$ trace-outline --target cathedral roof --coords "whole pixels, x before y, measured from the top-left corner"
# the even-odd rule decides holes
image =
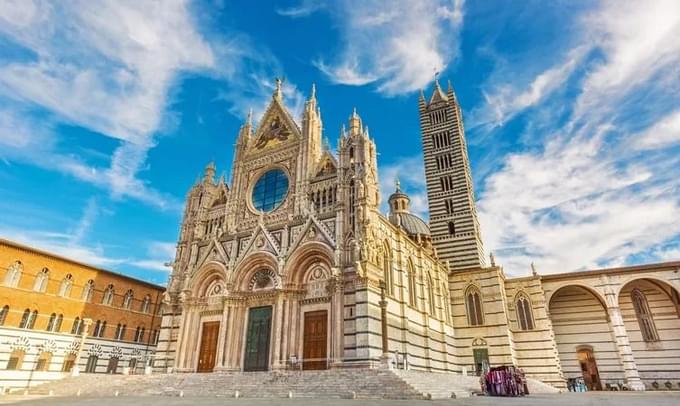
[[[392,222],[398,222],[410,236],[417,235],[430,235],[430,231],[429,227],[424,220],[415,215],[411,213],[405,212],[400,213],[394,213],[391,217]]]

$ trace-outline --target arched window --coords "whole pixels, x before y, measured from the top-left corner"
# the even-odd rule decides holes
[[[472,286],[473,287],[468,288],[465,295],[466,301],[466,308],[468,319],[468,324],[472,326],[480,325],[484,325],[483,316],[483,311],[481,295],[479,291],[476,287]]]
[[[427,277],[427,281],[428,299],[429,305],[430,315],[435,315],[436,307],[434,299],[434,289],[433,285],[432,278],[429,272],[426,273]]]
[[[40,353],[35,369],[37,371],[47,371],[51,362],[52,357],[52,353],[50,352],[44,352],[44,351]]]
[[[47,286],[49,279],[49,269],[44,267],[41,271],[36,277],[34,285],[33,290],[37,292],[45,292],[47,288]]]
[[[46,331],[53,331],[55,325],[56,319],[56,313],[52,313],[49,318],[47,326]]]
[[[111,305],[113,301],[114,293],[114,288],[113,284],[109,284],[105,291],[104,292],[102,300],[102,304],[107,305]]]
[[[23,270],[23,265],[20,261],[16,261],[11,265],[9,266],[4,280],[4,284],[9,287],[18,287],[22,274]]]
[[[30,321],[31,316],[31,312],[30,309],[25,309],[24,314],[23,312],[22,318],[19,325],[19,328],[27,328],[28,325]]]
[[[391,256],[391,250],[389,245],[386,241],[384,245],[383,264],[383,274],[386,290],[386,295],[393,295],[392,265]]]
[[[415,272],[412,261],[409,259],[407,263],[407,273],[409,296],[409,306],[416,306],[416,298],[417,294],[416,289],[416,283],[415,278],[416,280]]]
[[[531,302],[527,296],[523,294],[519,294],[517,298],[515,303],[517,318],[518,325],[520,330],[534,330],[534,323],[533,319]]]
[[[84,302],[91,302],[94,290],[94,282],[91,278],[84,286],[81,298]]]
[[[149,313],[150,311],[151,300],[151,296],[147,294],[144,298],[141,307],[141,311],[144,313]]]
[[[73,284],[72,276],[71,274],[67,274],[61,282],[59,290],[58,295],[62,297],[69,297],[70,295]]]
[[[95,323],[95,324],[92,335],[94,337],[98,337],[101,326],[101,321],[99,320],[98,319]]]
[[[135,335],[135,342],[143,342],[144,338],[145,330],[145,328],[141,326],[138,326]]]
[[[123,308],[126,309],[130,309],[133,300],[134,294],[131,288],[126,293],[123,300]]]
[[[121,323],[117,323],[119,324],[117,325],[114,338],[117,340],[123,340],[124,337],[125,327],[126,326]]]
[[[36,310],[35,309],[32,313],[28,323],[27,328],[32,329],[34,328],[38,315],[38,311]]]
[[[71,334],[81,334],[83,326],[82,321],[79,317],[76,317],[74,320],[71,331]]]
[[[139,335],[141,327],[139,325],[136,329],[134,337],[134,341],[137,342],[139,341]]]
[[[76,354],[72,354],[72,353],[65,356],[63,365],[62,366],[62,372],[71,372],[75,363],[76,356]]]
[[[654,322],[653,317],[650,311],[646,297],[639,289],[634,289],[631,293],[631,297],[643,340],[647,342],[658,341],[659,337]]]
[[[21,350],[17,349],[17,350],[12,351],[9,358],[6,369],[9,370],[19,370],[21,369],[25,353],[23,350]]]
[[[6,318],[9,312],[9,307],[10,306],[6,305],[0,310],[0,326],[4,325]]]
[[[448,230],[450,235],[455,235],[456,230],[455,229],[455,223],[453,221],[449,221],[448,224]]]
[[[61,327],[63,320],[63,314],[59,314],[56,319],[56,320],[53,331],[55,332],[59,332],[61,331]]]

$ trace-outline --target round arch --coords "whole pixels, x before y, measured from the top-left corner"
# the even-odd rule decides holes
[[[240,291],[244,291],[248,290],[248,286],[254,274],[258,271],[264,269],[271,270],[274,274],[278,275],[278,261],[274,255],[265,251],[261,251],[249,255],[240,262],[236,267],[233,273],[230,281],[233,285],[234,289]]]
[[[629,285],[635,282],[646,281],[656,286],[660,290],[665,293],[676,306],[680,304],[680,291],[671,281],[665,280],[654,275],[646,275],[634,275],[621,282],[618,289],[615,294],[616,302],[619,303],[621,294],[627,287]]]
[[[329,270],[333,265],[333,251],[326,245],[317,241],[311,241],[303,244],[296,249],[289,258],[284,269],[287,276],[287,280],[291,283],[302,284],[304,281],[308,272],[310,271],[314,264],[321,263]]]
[[[583,288],[594,296],[599,303],[603,306],[606,312],[607,306],[606,301],[602,293],[592,286],[581,282],[569,281],[555,287],[551,292],[546,295],[546,302],[548,305],[548,309],[550,308],[550,304],[553,299],[557,293],[561,290],[565,288],[572,287],[576,287]]]
[[[225,266],[219,262],[211,261],[202,266],[192,277],[190,281],[190,287],[193,297],[200,297],[205,296],[206,290],[213,282],[220,280],[224,282],[226,281],[226,275],[227,271]]]

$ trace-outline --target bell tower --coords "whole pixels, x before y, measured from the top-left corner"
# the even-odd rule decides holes
[[[442,91],[439,82],[435,79],[435,88],[428,102],[422,92],[419,99],[419,111],[429,208],[431,235],[439,257],[444,262],[448,261],[451,270],[456,271],[485,267],[485,258],[475,204],[474,193],[462,118],[461,110],[450,82],[446,94]]]

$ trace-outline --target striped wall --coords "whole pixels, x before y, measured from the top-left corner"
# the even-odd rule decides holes
[[[79,342],[80,337],[71,334],[46,332],[8,327],[0,327],[0,387],[6,390],[34,386],[48,381],[60,379],[70,374],[61,372],[66,356],[71,353],[75,342]],[[116,373],[123,373],[123,368],[129,366],[131,358],[137,358],[136,373],[144,373],[144,367],[146,359],[153,356],[156,346],[89,337],[85,341],[79,364],[80,371],[85,371],[89,353],[95,353],[100,354],[95,369],[95,373],[106,373],[110,357],[118,355],[119,359]],[[20,369],[16,370],[7,370],[7,365],[11,352],[18,342],[22,342],[26,349]],[[49,348],[52,355],[47,371],[35,371],[38,358],[45,346]]]
[[[544,292],[539,277],[529,277],[510,280],[505,283],[508,311],[508,325],[512,338],[512,346],[517,366],[523,369],[528,376],[561,388],[565,387],[555,339],[553,332],[553,325],[551,320],[548,316]],[[530,330],[521,330],[519,323],[516,305],[517,299],[521,293],[530,299],[534,328]]]
[[[662,286],[648,280],[637,280],[626,285],[619,294],[619,305],[637,368],[643,382],[648,389],[653,389],[653,383],[657,382],[661,388],[665,388],[665,384],[668,380],[675,389],[679,389],[675,382],[680,382],[680,319],[677,308],[672,301],[668,289],[662,290]],[[640,327],[631,300],[631,293],[633,289],[639,289],[646,297],[660,341],[645,342],[640,331]]]
[[[606,309],[594,294],[582,287],[576,286],[567,286],[556,292],[552,297],[549,305],[549,309],[563,373],[566,378],[578,378],[582,376],[580,365],[577,359],[577,349],[581,346],[591,346],[597,365],[603,387],[606,383],[615,384],[625,382],[622,364],[620,360],[619,352],[611,330]]]

